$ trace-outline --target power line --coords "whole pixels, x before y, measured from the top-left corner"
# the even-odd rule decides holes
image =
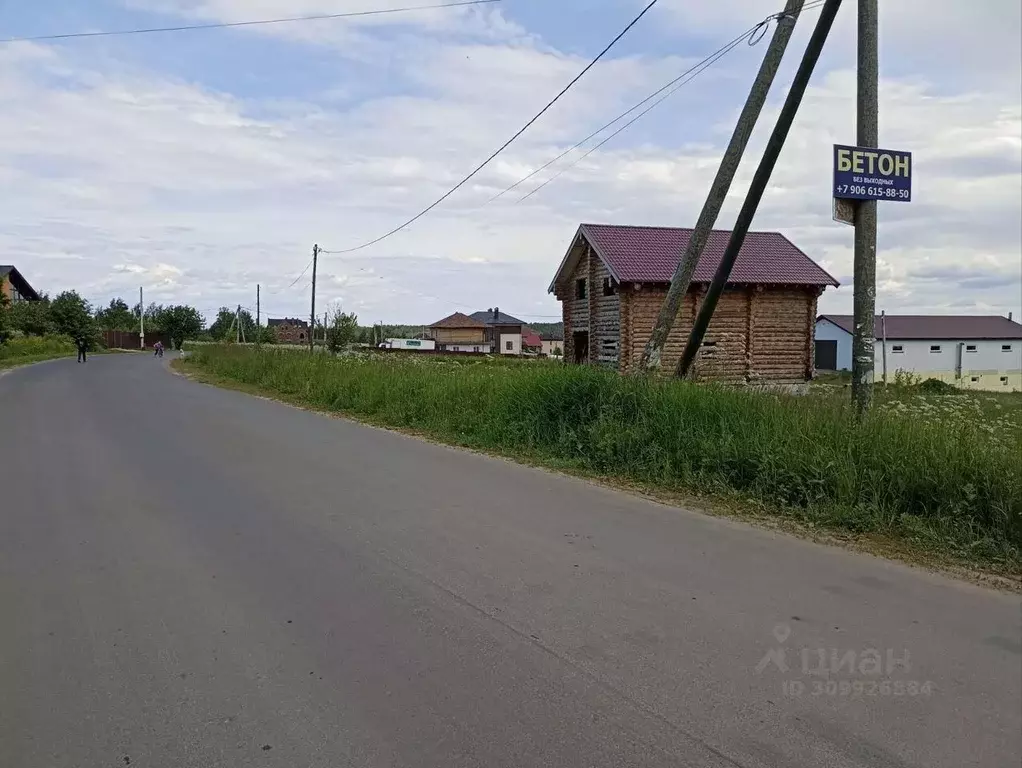
[[[380,236],[355,247],[333,252],[341,254],[354,252],[374,245],[401,231],[420,219],[435,208],[468,182],[526,131],[559,100],[624,37],[653,6],[657,4],[658,0],[651,0],[645,7],[608,45],[545,106],[509,139],[457,184],[435,201],[417,214],[399,226]]]
[[[756,36],[760,30],[765,30],[768,24],[779,17],[782,13],[776,13],[769,16],[720,48],[674,79],[563,152],[519,180],[492,198],[488,202],[492,202],[504,195],[560,160],[656,97],[661,96],[648,107],[597,144],[518,200],[517,204],[523,202],[591,155],[643,117],[685,85],[693,80],[737,47],[746,39],[750,46],[754,46],[762,39],[763,35]],[[814,0],[803,7],[802,12],[822,5],[824,0]]]
[[[741,43],[741,38],[705,62],[684,80],[680,82],[657,99],[645,109],[584,153],[559,170],[552,176],[521,197],[517,202],[521,203],[531,197],[591,155],[643,117],[685,85],[693,80],[700,74],[725,56],[735,47]]]
[[[233,22],[222,22],[164,27],[54,34],[0,39],[0,43],[49,41],[82,38],[119,36],[242,27],[372,16],[478,5],[501,2],[501,0],[456,0],[451,2],[420,6],[313,15]]]
[[[298,276],[289,284],[285,290],[289,290],[291,288],[302,279],[312,265],[313,261],[311,258],[306,266]],[[282,291],[273,291],[269,293],[274,294]]]
[[[677,83],[713,58],[723,53],[729,52],[739,43],[753,33],[756,27],[751,27],[745,32],[717,50],[680,75],[646,97],[641,101],[591,133],[541,166],[521,178],[491,198],[487,203],[493,202],[543,171],[586,143]]]

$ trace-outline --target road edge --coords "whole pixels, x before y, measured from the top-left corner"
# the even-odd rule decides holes
[[[187,358],[177,357],[164,367],[173,374],[195,383],[233,391],[300,410],[414,438],[453,450],[472,453],[582,481],[604,488],[626,493],[670,508],[745,525],[820,545],[874,557],[1002,593],[1022,594],[1022,573],[1012,574],[977,568],[961,562],[947,562],[931,552],[905,541],[833,531],[805,524],[777,514],[750,502],[709,494],[702,496],[640,485],[611,477],[590,474],[572,467],[558,467],[532,460],[526,456],[498,453],[450,443],[419,431],[376,423],[345,412],[320,409],[290,401],[267,389],[230,380],[203,371],[182,369]]]

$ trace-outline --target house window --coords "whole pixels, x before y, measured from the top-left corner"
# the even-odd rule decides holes
[[[965,350],[966,352],[971,353],[975,353],[977,350],[977,346],[973,344],[971,345],[966,345]]]
[[[478,353],[480,350],[481,349],[477,346],[476,346],[474,347],[473,348],[473,352]]]
[[[972,377],[971,378],[971,382],[975,383],[980,381],[978,376],[974,376]]]
[[[505,349],[508,351],[513,351],[513,342],[509,340],[505,342]]]
[[[587,282],[585,278],[576,280],[575,286],[575,298],[580,300],[587,298]]]
[[[902,353],[904,352],[903,345],[893,345],[892,350],[893,353]]]
[[[603,296],[612,296],[616,294],[617,290],[612,278],[603,278],[603,285],[602,290]]]
[[[941,351],[941,345],[931,345],[929,349],[930,353],[940,353]]]
[[[1002,344],[1001,348],[1002,352],[1008,352],[1012,351],[1012,345],[1010,344]]]
[[[1008,378],[1007,376],[1004,376],[1000,377],[1000,382],[1003,386],[1008,384]]]

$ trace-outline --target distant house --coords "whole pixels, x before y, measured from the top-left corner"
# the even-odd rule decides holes
[[[935,378],[961,387],[987,390],[1022,389],[1022,325],[1013,321],[1010,316],[890,315],[875,318],[874,380],[881,381],[884,370],[884,349],[886,345],[886,369],[890,381],[899,370],[923,378]],[[817,370],[851,370],[853,319],[851,315],[825,314],[817,318],[815,332],[815,362]]]
[[[451,352],[474,352],[518,355],[522,353],[522,340],[523,322],[497,309],[475,312],[471,316],[457,311],[430,326],[430,335],[437,343],[437,350]]]
[[[490,345],[486,338],[486,324],[460,312],[456,312],[431,325],[429,331],[438,351],[446,352],[479,353],[490,353]]]
[[[671,280],[691,236],[691,229],[583,224],[578,228],[549,288],[562,303],[565,360],[576,363],[592,362],[624,372],[634,369],[650,337]],[[817,300],[827,286],[838,286],[837,281],[782,235],[774,232],[749,232],[695,361],[696,375],[732,381],[801,382],[811,378],[813,370],[813,337]],[[663,354],[661,365],[665,372],[674,370],[685,346],[693,321],[732,233],[715,229],[709,236]]]
[[[309,325],[307,321],[301,319],[293,318],[271,319],[266,320],[268,327],[274,331],[278,343],[287,344],[303,344],[308,342]]]
[[[13,265],[0,265],[0,293],[7,297],[11,302],[26,301],[38,301],[41,297]]]
[[[501,354],[512,355],[519,355],[522,351],[522,332],[524,324],[521,320],[502,312],[497,308],[473,313],[470,317],[474,320],[484,323],[485,329],[484,335],[486,341],[490,346],[490,351]]]
[[[523,328],[521,336],[521,346],[523,354],[538,354],[542,352],[542,340],[540,335],[534,330],[527,328]]]
[[[564,342],[562,333],[557,334],[541,334],[541,353],[548,356],[559,356],[563,355]]]

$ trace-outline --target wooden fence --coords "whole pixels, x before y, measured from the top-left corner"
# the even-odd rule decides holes
[[[105,346],[110,348],[140,350],[140,334],[136,332],[131,332],[112,330],[103,330],[102,335]],[[168,335],[161,333],[145,333],[146,348],[151,348],[157,341],[161,341],[167,349],[171,349],[171,343]]]

